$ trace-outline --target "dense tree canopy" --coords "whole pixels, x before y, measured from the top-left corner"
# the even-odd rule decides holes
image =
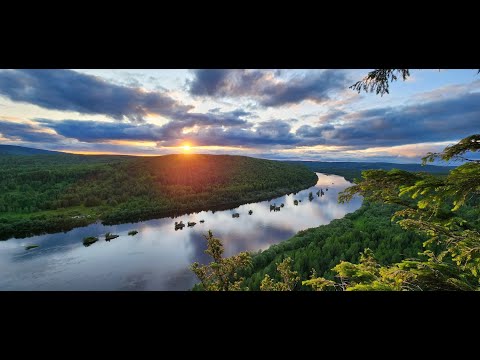
[[[318,277],[323,277],[331,281],[335,280],[335,271],[331,269],[341,261],[357,262],[360,258],[360,252],[366,248],[371,248],[380,264],[386,265],[400,261],[405,258],[416,257],[422,248],[422,243],[428,239],[425,235],[402,229],[398,224],[390,222],[391,217],[400,207],[395,205],[381,204],[365,201],[361,208],[353,213],[347,214],[344,218],[334,220],[329,224],[300,231],[294,237],[252,255],[252,265],[246,270],[241,272],[245,279],[245,286],[252,290],[260,290],[261,284],[267,274],[270,279],[282,283],[282,277],[277,268],[287,257],[292,259],[290,264],[292,271],[296,271],[301,280],[306,280],[310,278],[314,269]],[[303,284],[299,281],[294,290],[309,290],[308,284]]]
[[[0,239],[66,230],[93,222],[100,219],[107,224],[131,222],[204,210],[216,210],[231,208],[244,203],[270,199],[284,194],[301,190],[315,184],[318,176],[304,167],[280,162],[239,156],[217,155],[172,155],[151,157],[90,156],[59,154],[58,155],[0,156]]]
[[[238,271],[245,279],[242,286],[251,290],[277,291],[294,290],[390,290],[478,290],[480,277],[480,162],[469,158],[467,153],[479,151],[478,143],[479,135],[473,135],[437,154],[428,154],[424,159],[424,163],[438,159],[448,160],[461,157],[467,162],[445,174],[413,173],[398,169],[386,170],[376,169],[362,171],[363,178],[340,194],[339,201],[348,201],[358,195],[364,196],[364,203],[359,210],[327,225],[301,231],[291,239],[254,254],[251,266]]]
[[[428,239],[424,244],[423,259],[408,259],[390,266],[380,266],[369,248],[365,251],[358,265],[343,261],[332,269],[341,280],[340,284],[333,284],[324,278],[312,276],[311,280],[303,283],[322,290],[337,286],[349,290],[469,290],[478,289],[480,264],[480,227],[478,215],[480,188],[480,161],[465,157],[466,153],[480,151],[480,135],[476,134],[463,139],[457,144],[446,147],[442,153],[428,153],[423,159],[423,164],[439,159],[446,161],[453,160],[460,160],[466,163],[453,170],[445,178],[424,174],[415,174],[398,170],[372,170],[362,172],[363,180],[357,181],[357,185],[348,188],[339,196],[339,201],[347,201],[358,194],[369,200],[387,204],[395,204],[403,208],[395,213],[393,218],[401,218],[398,222],[402,228],[427,235]],[[375,92],[382,95],[389,92],[389,83],[397,80],[397,75],[401,75],[404,81],[410,74],[408,69],[376,69],[368,74],[365,78],[350,87],[355,90]],[[369,274],[365,277],[358,277],[363,274]]]
[[[343,279],[346,290],[374,290],[378,289],[401,290],[478,290],[480,278],[480,222],[479,217],[480,191],[480,161],[467,162],[453,170],[445,177],[438,177],[427,174],[414,174],[397,170],[386,171],[382,170],[363,171],[363,180],[343,192],[340,196],[340,201],[349,201],[354,195],[360,195],[371,201],[398,205],[402,208],[394,213],[394,217],[402,228],[427,235],[421,258],[407,259],[389,266],[381,266],[371,257],[370,262],[375,265],[366,270],[364,262],[357,265],[343,261],[332,269]],[[455,158],[464,158],[466,153],[480,151],[479,143],[480,135],[472,135],[462,140],[457,144],[446,148],[443,152],[436,154],[427,154],[423,162],[432,161],[437,158],[448,160]],[[359,274],[366,271],[370,273],[367,277],[359,278]]]
[[[252,259],[252,266],[244,271],[245,283],[250,289],[275,290],[292,290],[293,286],[286,286],[288,277],[297,280],[294,270],[299,272],[303,280],[301,290],[306,287],[316,290],[480,290],[480,160],[469,158],[467,154],[480,151],[480,133],[462,139],[458,144],[446,147],[442,153],[428,153],[423,159],[423,164],[439,159],[446,161],[459,160],[465,162],[445,175],[416,173],[398,169],[373,169],[362,171],[362,179],[356,178],[356,184],[339,195],[339,202],[348,201],[360,194],[365,200],[361,209],[327,225],[299,232],[295,237],[254,255]],[[355,90],[375,92],[382,95],[389,92],[389,84],[400,76],[405,80],[410,74],[408,69],[375,69],[363,79],[350,87]],[[350,169],[340,169],[352,178],[358,174]],[[365,215],[373,212],[374,218]],[[385,253],[378,251],[383,247]],[[424,251],[418,253],[422,246]],[[363,249],[359,256],[355,256]]]

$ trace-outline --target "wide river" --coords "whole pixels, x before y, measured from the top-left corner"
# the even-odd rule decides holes
[[[189,290],[196,282],[196,278],[189,269],[190,264],[196,261],[206,263],[210,259],[204,252],[207,243],[203,236],[209,229],[224,242],[226,257],[242,251],[256,251],[288,239],[300,230],[326,224],[358,209],[362,201],[359,197],[346,204],[338,204],[337,199],[338,193],[350,185],[342,176],[317,174],[319,179],[316,185],[296,194],[282,196],[273,200],[243,205],[231,210],[211,212],[207,211],[180,216],[175,219],[165,218],[135,223],[105,226],[98,223],[66,232],[5,241],[0,241],[0,290]],[[195,227],[186,227],[181,230],[174,230],[174,221],[196,221]],[[83,246],[82,238],[96,235],[100,240],[88,247]],[[103,239],[107,231],[121,236],[108,242]],[[269,204],[285,205],[279,212],[270,211]],[[25,250],[25,245],[40,245],[37,249]],[[322,188],[326,195],[318,197],[315,193]],[[133,237],[126,234],[133,229],[139,233]],[[294,206],[294,199],[302,200],[298,206]],[[232,213],[240,213],[239,218],[232,218]],[[314,199],[309,201],[309,192],[313,192]],[[253,211],[252,215],[248,214],[249,210]]]

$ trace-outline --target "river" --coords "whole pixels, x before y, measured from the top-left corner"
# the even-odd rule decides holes
[[[338,193],[352,184],[342,177],[317,173],[319,179],[316,185],[299,193],[282,196],[273,200],[242,205],[232,210],[218,211],[204,211],[175,218],[166,218],[109,226],[98,223],[66,232],[5,241],[0,241],[0,290],[188,290],[197,282],[188,265],[194,262],[206,263],[210,258],[204,254],[206,242],[202,235],[211,229],[215,237],[222,239],[225,246],[225,255],[229,256],[242,251],[257,251],[288,239],[300,230],[326,224],[358,209],[363,201],[357,198],[346,204],[337,204]],[[193,227],[186,227],[181,230],[174,230],[174,221],[192,221],[198,223]],[[82,239],[88,236],[97,236],[100,240],[88,247],[83,246]],[[107,231],[121,236],[108,242],[103,239]],[[280,211],[269,211],[272,203],[285,205]],[[40,245],[36,249],[24,250],[26,245]],[[319,198],[315,193],[321,188],[326,193]],[[126,234],[133,229],[139,233],[133,237]],[[298,206],[294,205],[294,199],[302,200]],[[239,218],[232,218],[232,213],[240,213]],[[309,202],[309,192],[313,192],[314,198]],[[248,214],[249,210],[253,211],[252,215]]]

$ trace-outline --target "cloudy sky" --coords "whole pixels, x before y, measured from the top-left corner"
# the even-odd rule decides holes
[[[185,146],[190,146],[189,152],[238,154],[265,158],[331,161],[371,161],[416,162],[428,151],[441,151],[445,146],[480,131],[480,77],[475,70],[412,70],[410,79],[391,84],[389,95],[359,94],[347,87],[367,74],[368,70],[111,70],[76,69],[72,70],[0,70],[0,143],[87,154],[97,153],[143,155],[156,155],[186,152]]]

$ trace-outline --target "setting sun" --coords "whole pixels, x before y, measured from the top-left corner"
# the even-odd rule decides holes
[[[183,148],[183,150],[187,152],[191,150],[191,146],[189,145],[184,145]]]

